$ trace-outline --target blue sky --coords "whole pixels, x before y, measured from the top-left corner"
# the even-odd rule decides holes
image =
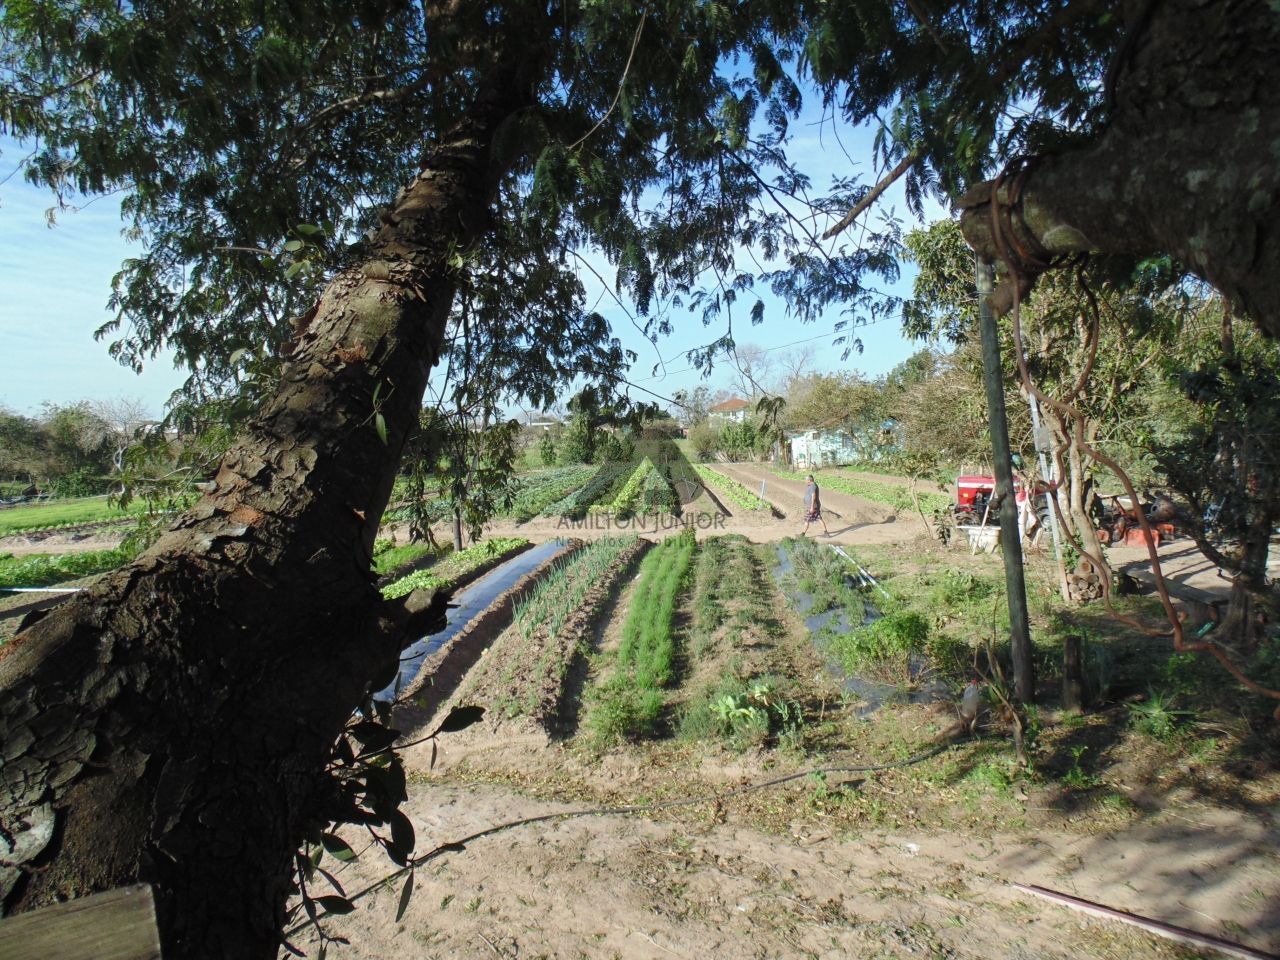
[[[0,406],[22,413],[36,413],[44,402],[63,404],[116,397],[139,397],[156,415],[185,377],[168,356],[159,356],[138,376],[109,357],[107,341],[94,341],[92,331],[113,316],[107,308],[111,279],[123,260],[138,251],[124,241],[117,197],[103,197],[75,210],[59,211],[55,227],[46,226],[45,210],[54,204],[52,194],[26,184],[18,173],[0,186]],[[855,369],[872,376],[882,375],[921,346],[903,339],[896,319],[858,330],[865,350],[842,362],[832,329],[840,311],[832,309],[829,319],[807,326],[785,315],[785,306],[767,292],[760,293],[767,305],[765,324],[751,328],[746,316],[750,301],[741,306],[733,328],[738,345],[754,344],[778,356],[788,354],[796,341],[809,341],[815,349],[814,370]],[[692,315],[677,320],[675,332],[655,346],[646,342],[593,276],[585,275],[590,303],[610,320],[619,339],[639,356],[629,378],[638,385],[663,396],[704,383],[714,390],[731,386],[732,371],[720,365],[706,381],[689,368],[684,353],[721,335],[723,328],[706,328]],[[797,123],[794,151],[807,159],[815,189],[824,189],[833,173],[861,175],[865,183],[874,181],[868,132],[843,130],[841,150],[830,129]],[[12,173],[22,152],[8,141],[0,141],[0,180]],[[900,193],[890,192],[882,202],[903,212]],[[910,277],[906,275],[887,292],[906,293]],[[610,282],[614,273],[601,262],[596,266]],[[651,373],[660,357],[666,369]],[[636,397],[653,399],[637,389]]]

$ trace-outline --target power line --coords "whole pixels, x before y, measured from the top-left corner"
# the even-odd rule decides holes
[[[798,345],[811,342],[847,332],[846,330],[833,329],[818,335],[793,341],[772,347],[760,349],[760,353],[771,353]],[[663,374],[642,378],[640,382],[649,382],[662,380],[669,376],[697,370],[696,365],[676,370],[664,370]],[[882,318],[862,324],[856,329],[860,329],[881,323],[888,318]]]

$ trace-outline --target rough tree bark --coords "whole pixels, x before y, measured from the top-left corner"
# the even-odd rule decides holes
[[[1132,5],[1131,37],[1116,66],[1115,108],[1108,127],[1089,148],[1040,158],[1029,169],[1013,212],[1014,246],[1048,255],[1088,251],[1134,254],[1172,253],[1227,296],[1269,334],[1280,336],[1280,13],[1266,0],[1150,0]],[[984,257],[999,259],[990,224],[990,182],[973,189],[963,201],[962,228],[971,245]],[[1013,291],[1007,282],[997,291],[997,307],[1009,308]],[[1016,187],[1011,178],[1001,184],[1001,201],[1008,203]]]
[[[429,152],[424,168],[390,208],[364,262],[340,274],[327,288],[299,336],[277,394],[223,461],[210,492],[139,559],[24,631],[0,651],[0,889],[7,912],[138,881],[154,884],[165,953],[177,957],[275,957],[293,853],[327,789],[322,771],[336,736],[372,682],[395,668],[407,609],[381,602],[368,573],[377,524],[390,493],[404,438],[415,426],[428,372],[437,359],[455,284],[449,257],[472,242],[487,221],[487,205],[501,173],[489,149],[496,127],[526,100],[508,76]]]

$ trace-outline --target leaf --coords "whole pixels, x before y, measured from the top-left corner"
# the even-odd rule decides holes
[[[390,822],[393,843],[407,854],[412,853],[416,842],[416,834],[411,820],[401,811],[397,810],[393,815]]]
[[[435,734],[455,732],[462,730],[482,720],[486,711],[484,707],[472,705],[454,708],[435,731]]]
[[[300,261],[292,263],[285,271],[284,274],[284,279],[292,279],[299,274],[306,265],[306,261]]]
[[[316,898],[317,904],[324,908],[327,913],[335,915],[343,915],[351,913],[355,910],[355,906],[347,897],[333,895]]]
[[[288,252],[297,252],[305,248],[305,242],[298,240],[290,240],[283,245],[283,249]]]
[[[318,236],[323,234],[323,229],[316,225],[303,223],[296,225],[294,229],[296,233],[305,236]]]
[[[323,876],[339,894],[345,896],[345,890],[337,879],[329,872],[322,868],[318,868],[318,872]]]
[[[326,833],[321,836],[324,849],[337,859],[344,862],[355,859],[356,855],[350,846],[340,838],[333,834]]]
[[[414,882],[415,874],[411,869],[401,892],[395,917],[395,922],[399,922],[403,917],[411,899],[414,888]]]
[[[395,742],[401,735],[401,731],[370,721],[362,721],[351,728],[348,733],[356,738],[362,745],[365,753],[381,751]]]
[[[384,446],[388,444],[387,429],[385,418],[381,412],[375,413],[375,428]]]

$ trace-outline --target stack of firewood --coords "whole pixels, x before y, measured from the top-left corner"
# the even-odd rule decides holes
[[[1073,601],[1083,603],[1100,599],[1103,594],[1103,585],[1101,577],[1091,564],[1082,561],[1074,571],[1068,573],[1067,578],[1069,595]]]

